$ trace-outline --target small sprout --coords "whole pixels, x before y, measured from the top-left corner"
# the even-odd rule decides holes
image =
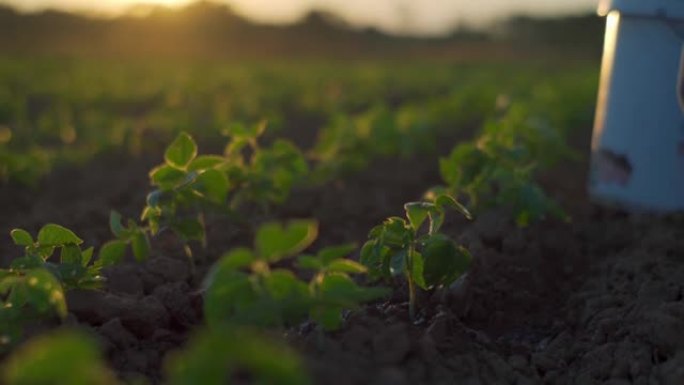
[[[416,293],[417,287],[426,290],[452,283],[467,269],[471,258],[469,253],[462,247],[457,245],[447,236],[438,232],[444,222],[447,209],[453,209],[470,219],[470,212],[450,196],[440,195],[432,202],[413,202],[405,204],[405,213],[406,219],[398,217],[390,217],[370,232],[369,239],[363,247],[361,253],[361,261],[369,270],[371,278],[380,279],[389,279],[402,276],[406,279],[409,289],[409,313],[412,320],[416,318],[417,298]],[[425,223],[429,224],[427,231],[422,231]]]
[[[287,224],[269,223],[261,226],[257,232],[254,250],[243,248],[235,249],[223,256],[214,266],[208,275],[204,285],[206,291],[204,303],[205,316],[209,325],[215,327],[226,323],[267,327],[282,327],[295,324],[309,317],[326,329],[337,329],[342,321],[342,310],[356,307],[361,303],[375,299],[385,294],[384,289],[359,287],[348,275],[366,273],[366,267],[344,258],[355,249],[349,245],[323,249],[315,256],[298,254],[312,244],[317,234],[317,225],[315,221],[299,220]],[[292,257],[296,257],[297,263],[302,268],[314,270],[314,275],[308,283],[300,279],[290,270],[272,265]]]

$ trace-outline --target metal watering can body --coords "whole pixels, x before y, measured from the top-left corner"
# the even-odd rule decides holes
[[[648,211],[667,212],[684,210],[684,0],[609,0],[600,2],[599,14],[607,16],[606,30],[601,77],[592,144],[592,157],[589,190],[594,201],[612,206],[617,206],[633,211]]]

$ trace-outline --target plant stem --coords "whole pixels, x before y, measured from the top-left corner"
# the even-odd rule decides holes
[[[413,280],[409,275],[408,279],[409,291],[409,316],[411,321],[415,321],[416,311],[416,301],[415,284]]]
[[[414,246],[412,245],[408,249],[406,265],[407,264],[406,270],[407,272],[407,278],[409,290],[409,316],[411,321],[415,321],[416,311],[416,292],[415,283],[413,277],[413,260]]]

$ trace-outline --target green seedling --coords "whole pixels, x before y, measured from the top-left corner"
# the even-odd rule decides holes
[[[286,200],[294,184],[303,179],[308,172],[308,165],[299,149],[285,140],[276,140],[269,148],[261,148],[258,144],[258,139],[263,133],[266,127],[264,122],[248,130],[240,125],[235,125],[229,132],[231,139],[226,147],[224,155],[198,155],[197,145],[191,136],[182,132],[165,151],[165,163],[153,169],[150,173],[151,184],[157,188],[147,196],[147,204],[141,215],[141,219],[146,225],[141,227],[130,221],[125,229],[122,225],[112,226],[118,242],[114,247],[121,248],[120,242],[130,243],[136,252],[136,241],[140,249],[136,256],[143,258],[146,234],[155,235],[164,230],[169,229],[179,236],[186,245],[186,252],[191,255],[187,242],[198,241],[206,246],[205,216],[207,212],[225,214],[240,222],[241,220],[236,211],[243,203],[252,202],[266,208],[271,203],[281,203]],[[112,219],[120,223],[120,216]]]
[[[440,172],[447,185],[443,190],[466,199],[471,210],[479,211],[486,208],[503,207],[511,212],[519,226],[526,226],[533,222],[551,216],[563,219],[568,217],[554,200],[547,196],[543,189],[535,181],[535,175],[540,169],[551,166],[562,157],[570,157],[571,153],[561,136],[539,120],[532,119],[522,105],[510,109],[500,120],[487,122],[482,133],[475,141],[460,144],[454,148],[449,156],[440,160]]]
[[[0,269],[0,300],[2,304],[0,311],[0,324],[7,326],[0,330],[0,350],[14,344],[21,335],[24,325],[36,320],[57,316],[64,318],[67,313],[64,291],[72,289],[97,289],[103,285],[104,279],[101,274],[101,269],[111,263],[102,253],[99,259],[93,262],[93,248],[81,249],[82,240],[70,230],[55,224],[48,224],[41,228],[36,238],[23,229],[12,229],[11,236],[15,244],[24,247],[25,255],[12,261],[8,269]],[[55,254],[59,254],[56,261],[50,260]]]
[[[180,352],[172,352],[166,361],[167,375],[170,385],[193,385],[197,384],[210,385],[240,384],[244,383],[244,377],[248,376],[250,383],[280,385],[306,385],[311,383],[303,364],[295,351],[283,343],[267,337],[256,330],[244,327],[222,326],[201,331],[191,339],[187,348]]]
[[[138,262],[142,262],[149,258],[151,250],[148,234],[148,230],[140,226],[132,220],[128,220],[127,225],[123,226],[121,214],[113,210],[110,214],[110,230],[117,238],[106,243],[101,247],[99,256],[104,265],[111,265],[120,263],[125,255],[126,249],[130,246],[133,255]]]
[[[6,359],[0,369],[0,382],[7,385],[48,385],[52,384],[69,385],[114,385],[119,383],[114,375],[106,366],[100,356],[100,352],[96,343],[89,336],[70,331],[60,331],[34,338],[21,346]]]
[[[170,229],[180,236],[183,241],[196,241],[205,242],[205,235],[203,215],[203,209],[209,205],[219,210],[227,199],[231,186],[224,169],[226,161],[223,157],[210,155],[206,156],[197,156],[197,146],[193,139],[186,133],[181,133],[165,151],[165,163],[153,169],[149,174],[151,182],[157,189],[149,194],[147,198],[147,204],[140,218],[147,223],[147,230],[153,235],[164,229]],[[135,229],[128,228],[135,234]]]
[[[412,202],[405,205],[405,218],[391,217],[370,231],[368,240],[363,247],[361,253],[361,262],[369,268],[371,279],[390,279],[403,276],[407,280],[409,291],[409,312],[411,319],[415,319],[417,304],[416,287],[426,290],[452,283],[469,267],[471,256],[467,250],[439,231],[444,221],[447,209],[452,209],[461,213],[467,218],[471,218],[469,211],[450,196],[440,195],[432,202]]]
[[[309,292],[313,301],[312,307],[309,311],[310,317],[326,330],[338,330],[343,320],[341,316],[343,310],[356,308],[359,304],[379,298],[387,294],[386,289],[377,287],[371,288],[358,286],[355,281],[351,278],[350,274],[365,274],[369,271],[365,266],[348,258],[358,247],[353,244],[324,248],[315,255],[302,255],[297,258],[297,264],[300,268],[313,271],[314,275],[309,284]]]
[[[233,250],[222,257],[213,268],[204,285],[206,289],[204,307],[206,319],[210,326],[225,324],[252,325],[263,327],[282,327],[299,323],[310,317],[328,329],[335,329],[341,322],[341,309],[357,307],[359,303],[377,298],[385,293],[381,289],[360,288],[348,275],[365,272],[365,268],[354,262],[341,258],[350,251],[349,247],[324,249],[317,256],[299,256],[298,261],[302,267],[317,271],[309,283],[299,278],[290,270],[281,266],[284,261],[297,255],[314,241],[317,235],[317,225],[315,221],[297,220],[284,226],[278,223],[268,223],[260,227],[256,235],[254,249],[241,248]]]
[[[11,236],[15,244],[24,247],[25,255],[11,262],[10,271],[20,272],[35,269],[45,269],[51,272],[61,283],[65,289],[96,289],[102,286],[104,279],[101,274],[101,269],[110,263],[105,259],[100,258],[93,262],[94,247],[81,250],[82,240],[67,228],[54,224],[47,224],[41,228],[35,240],[27,231],[20,229],[11,230]],[[55,253],[59,254],[57,262],[49,260]]]
[[[65,318],[67,314],[67,307],[62,285],[48,269],[37,267],[39,268],[0,270],[0,326],[0,353],[7,351],[19,341],[23,334],[24,327],[34,322],[55,317]]]
[[[271,204],[281,204],[287,199],[293,186],[302,181],[308,175],[309,167],[303,154],[296,146],[287,140],[276,139],[270,147],[261,147],[258,141],[265,131],[266,127],[266,121],[262,121],[257,126],[247,127],[240,125],[234,125],[225,133],[231,137],[223,152],[228,164],[227,171],[228,179],[234,182],[234,192],[231,197],[230,207],[235,209],[248,202],[254,203],[265,209]]]

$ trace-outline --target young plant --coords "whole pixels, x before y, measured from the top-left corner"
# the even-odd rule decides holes
[[[231,138],[224,151],[224,155],[227,161],[227,176],[234,184],[234,192],[231,197],[230,207],[235,209],[248,202],[254,203],[265,209],[271,204],[281,204],[287,199],[293,186],[297,183],[303,181],[310,171],[303,153],[296,146],[287,140],[276,139],[270,147],[263,147],[259,145],[259,138],[264,134],[266,127],[266,120],[252,127],[247,127],[238,124],[233,126],[226,132]]]
[[[166,229],[172,230],[185,243],[186,252],[191,256],[189,241],[198,241],[206,245],[205,212],[223,213],[239,221],[236,211],[243,203],[254,202],[265,208],[269,203],[281,203],[286,200],[292,187],[308,173],[308,166],[304,157],[297,147],[284,140],[277,140],[268,148],[259,148],[258,139],[265,130],[265,121],[249,129],[237,124],[229,131],[231,139],[226,147],[224,155],[198,155],[197,145],[190,135],[182,132],[165,151],[165,163],[153,169],[150,173],[151,184],[157,188],[147,196],[147,204],[141,215],[141,219],[146,225],[140,226],[131,221],[123,228],[119,214],[112,215],[112,230],[118,238],[112,246],[121,251],[122,245],[130,243],[137,258],[144,259],[147,253],[147,233],[153,236]]]
[[[101,269],[109,262],[101,259],[91,264],[94,252],[93,246],[82,251],[80,245],[84,242],[70,230],[59,225],[53,224],[47,224],[41,228],[35,240],[27,231],[20,229],[11,230],[11,236],[15,244],[24,247],[25,255],[11,262],[10,271],[18,272],[36,269],[44,269],[52,273],[57,280],[67,289],[95,289],[102,286],[104,279],[101,274]],[[59,255],[58,263],[49,260],[56,251]]]
[[[520,227],[550,216],[564,219],[568,217],[555,201],[549,197],[535,181],[535,174],[541,169],[550,167],[563,158],[572,158],[577,156],[568,146],[559,129],[554,128],[540,111],[527,104],[518,102],[508,106],[501,118],[489,120],[484,126],[482,132],[475,141],[461,144],[454,148],[449,156],[440,160],[440,171],[450,193],[467,198],[470,209],[478,210],[493,207],[506,207],[511,213]]]
[[[251,328],[223,326],[203,330],[196,334],[190,341],[187,348],[178,352],[172,352],[166,362],[166,369],[169,385],[193,385],[197,384],[208,385],[242,384],[246,375],[254,384],[293,385],[306,385],[311,383],[304,366],[297,353],[282,342],[274,340]]]
[[[83,250],[79,246],[84,242],[70,230],[55,224],[47,224],[41,228],[35,240],[31,234],[21,229],[12,229],[11,236],[15,244],[25,247],[25,255],[12,261],[8,270],[0,268],[0,325],[6,325],[0,331],[0,350],[7,348],[16,342],[21,336],[24,325],[36,320],[57,316],[64,318],[67,313],[64,291],[72,289],[96,289],[102,286],[104,279],[101,274],[101,269],[115,262],[109,259],[102,251],[98,260],[92,263],[93,247]],[[56,252],[60,258],[56,261],[49,260]]]
[[[45,268],[0,270],[0,326],[0,353],[6,352],[20,340],[25,326],[39,319],[49,319],[55,317],[65,318],[67,314],[67,308],[64,293],[62,286],[52,273]]]
[[[285,226],[278,223],[268,223],[260,227],[256,234],[254,250],[243,248],[234,249],[221,258],[213,268],[205,283],[206,292],[204,304],[205,316],[210,327],[227,323],[265,327],[282,327],[299,323],[309,317],[317,321],[325,328],[332,329],[340,326],[342,309],[356,307],[361,302],[374,299],[384,294],[382,290],[359,287],[347,274],[365,272],[365,268],[354,262],[341,258],[349,251],[349,247],[323,249],[317,256],[300,256],[298,261],[304,268],[317,270],[310,283],[299,278],[290,270],[281,266],[285,260],[295,256],[310,245],[317,237],[317,225],[315,221],[297,220]]]
[[[297,264],[301,269],[312,270],[314,274],[309,284],[309,288],[313,303],[309,313],[310,317],[326,330],[338,330],[343,320],[341,316],[343,310],[355,308],[361,303],[370,301],[386,295],[387,291],[383,288],[359,287],[349,274],[365,274],[369,271],[365,266],[348,258],[358,247],[353,244],[323,248],[315,255],[302,255],[297,258]]]
[[[7,385],[50,384],[91,385],[114,385],[119,383],[114,374],[105,365],[97,345],[89,336],[71,331],[59,331],[32,339],[20,347],[7,358],[0,368],[0,382]]]
[[[469,266],[471,257],[467,250],[439,231],[444,221],[447,209],[454,209],[470,219],[469,211],[450,196],[440,195],[432,202],[413,202],[405,204],[405,218],[397,217],[390,217],[370,231],[368,240],[364,245],[361,252],[361,262],[369,268],[371,279],[390,279],[402,276],[407,280],[409,292],[409,313],[411,320],[416,318],[417,299],[416,292],[418,287],[425,290],[449,284],[456,280]]]

